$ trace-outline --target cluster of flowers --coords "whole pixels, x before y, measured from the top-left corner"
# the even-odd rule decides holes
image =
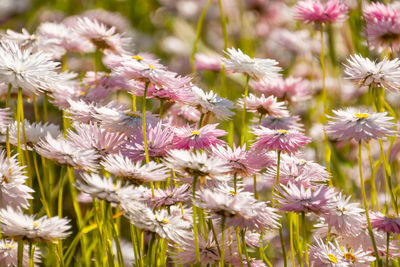
[[[194,62],[197,70],[226,71],[245,83],[244,95],[234,102],[197,86],[193,77],[182,76],[170,70],[151,55],[132,52],[130,38],[116,28],[89,16],[67,18],[61,23],[43,22],[34,33],[8,31],[0,37],[0,87],[6,98],[6,107],[0,110],[1,143],[6,147],[0,151],[0,266],[32,266],[40,263],[42,255],[55,254],[59,265],[69,264],[75,257],[87,266],[93,258],[104,264],[148,266],[157,265],[156,253],[164,264],[229,264],[233,266],[264,266],[272,264],[264,251],[266,245],[280,243],[282,251],[273,247],[274,256],[287,264],[286,247],[289,239],[292,264],[319,266],[369,266],[375,262],[380,265],[382,256],[389,261],[399,257],[398,235],[400,230],[397,199],[393,192],[388,161],[383,146],[383,139],[397,135],[396,124],[382,93],[386,89],[396,92],[400,87],[400,60],[386,58],[378,62],[357,54],[350,56],[344,66],[344,75],[359,86],[369,87],[374,111],[361,107],[333,110],[323,127],[327,168],[307,158],[300,150],[312,142],[299,115],[292,115],[292,105],[311,98],[310,81],[296,77],[281,78],[282,69],[274,59],[252,58],[236,48],[227,49],[220,58],[211,60],[203,54],[197,54]],[[345,141],[354,140],[358,145],[359,173],[363,206],[331,185],[329,136],[330,140]],[[399,11],[383,4],[370,4],[364,10],[367,38],[372,48],[379,50],[400,48],[397,43]],[[379,140],[381,155],[379,163],[384,166],[390,204],[383,209],[369,207],[364,186],[362,160],[362,145],[369,145],[371,140]],[[321,26],[347,19],[348,6],[338,0],[318,1],[308,0],[299,2],[294,8],[296,19]],[[80,75],[67,70],[65,59],[70,53],[93,54],[95,70]],[[235,118],[235,111],[240,111],[241,121],[240,145],[224,141],[223,137],[234,134],[233,130],[226,131],[220,126]],[[62,113],[63,128],[48,121],[48,101]],[[70,184],[69,192],[75,216],[74,220],[64,218],[66,197],[63,192],[66,183]],[[132,96],[132,107],[110,99],[115,95]],[[130,224],[132,246],[122,241],[130,236],[116,220],[120,220]],[[87,243],[90,231],[96,231],[98,253]],[[25,118],[24,113],[31,104],[35,123]],[[65,252],[61,240],[71,235],[73,239]],[[33,200],[34,188],[38,188],[38,202]],[[136,102],[141,99],[141,112],[136,111]],[[256,119],[248,127],[249,113]],[[148,110],[147,100],[152,101],[152,112]],[[79,243],[81,254],[75,250]],[[101,64],[104,71],[96,70]],[[40,203],[41,210],[33,204]]]

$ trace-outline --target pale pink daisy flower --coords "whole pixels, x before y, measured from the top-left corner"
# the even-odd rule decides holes
[[[279,71],[281,71],[281,68],[277,66],[278,62],[272,59],[268,59],[252,58],[245,54],[239,49],[232,48],[228,50],[223,52],[229,57],[227,58],[223,58],[222,60],[225,66],[228,71],[236,72],[245,74],[249,76],[258,81],[261,80],[265,80],[267,81],[276,78],[280,76]]]
[[[126,136],[121,133],[108,131],[104,128],[93,123],[86,124],[80,123],[82,124],[75,123],[73,126],[74,131],[70,129],[67,130],[67,139],[72,143],[78,147],[85,149],[92,149],[96,151],[99,155],[104,156],[104,155],[118,153],[122,148],[125,144],[126,140]]]
[[[125,180],[135,184],[152,181],[162,181],[166,179],[170,176],[170,170],[163,165],[152,161],[148,163],[143,165],[141,161],[137,162],[132,162],[129,158],[124,156],[121,154],[111,154],[107,155],[101,163],[105,170],[114,175]]]
[[[260,153],[253,150],[247,151],[246,146],[240,147],[233,146],[233,150],[230,146],[219,146],[221,145],[212,148],[212,154],[226,161],[231,168],[231,173],[246,177],[253,175],[257,173],[263,169],[268,167],[274,165],[276,161],[275,157],[269,153]]]
[[[371,212],[370,216],[371,218],[371,227],[382,231],[388,233],[395,233],[400,234],[400,218],[398,215],[384,214],[380,213],[382,212]]]
[[[388,117],[386,112],[378,113],[372,113],[358,109],[352,108],[348,108],[344,110],[332,110],[336,117],[328,116],[330,120],[325,126],[326,131],[329,136],[338,140],[342,140],[353,139],[358,142],[363,141],[367,142],[373,139],[381,139],[387,136],[391,136],[396,134],[395,130],[396,124],[392,122],[393,118],[392,117]]]
[[[192,149],[210,149],[214,146],[226,143],[218,138],[227,134],[227,132],[223,130],[215,128],[219,125],[217,124],[208,124],[198,129],[195,129],[189,126],[182,127],[178,128],[174,128],[173,149],[185,149],[187,150]]]
[[[299,1],[294,8],[294,17],[298,20],[303,21],[307,23],[330,23],[339,22],[343,21],[347,19],[348,7],[347,5],[339,0],[329,0],[325,3],[323,3],[318,0],[307,0],[303,1]]]
[[[195,56],[195,66],[196,70],[201,70],[216,71],[220,71],[221,69],[221,59],[219,55],[212,55],[214,56],[204,54],[202,53],[196,53]]]
[[[355,235],[359,233],[360,229],[360,225],[362,225],[365,223],[364,210],[359,207],[359,203],[349,203],[350,200],[350,196],[346,197],[340,193],[330,202],[329,207],[325,213],[321,214],[325,221],[329,226],[333,227],[336,232],[351,235],[351,234]]]
[[[11,121],[10,110],[9,108],[0,108],[0,128],[4,128],[8,126],[9,125]]]
[[[26,240],[33,243],[36,242],[53,242],[57,240],[67,238],[70,234],[71,227],[68,219],[56,217],[49,218],[46,216],[36,219],[34,215],[28,215],[19,210],[15,210],[9,206],[5,209],[0,209],[0,222],[1,232],[3,236],[11,237],[15,240]]]
[[[50,97],[49,101],[54,105],[61,109],[64,109],[70,106],[69,101],[76,100],[80,98],[80,93],[78,89],[79,87],[78,75],[79,74],[67,71],[63,71],[65,72],[58,73],[56,77],[56,81],[52,83],[50,87],[46,88],[46,94]]]
[[[64,164],[69,165],[76,168],[89,170],[93,171],[98,168],[97,161],[99,157],[96,151],[92,149],[78,147],[74,144],[67,140],[61,137],[55,138],[51,135],[47,133],[47,136],[39,141],[38,144],[34,147],[37,153],[44,157],[54,161],[59,164]]]
[[[185,104],[179,103],[177,102],[172,105],[168,110],[167,115],[167,119],[171,125],[178,126],[176,127],[181,127],[185,125],[189,122],[198,122],[200,118],[201,114],[199,110],[192,106]]]
[[[382,3],[378,2],[372,2],[364,7],[363,9],[363,13],[364,17],[367,22],[372,22],[383,20],[393,21],[397,20],[400,16],[400,10],[396,9],[389,5],[386,5]]]
[[[280,77],[268,82],[252,82],[251,85],[256,91],[265,95],[272,95],[276,96],[280,100],[286,100],[292,102],[299,102],[307,100],[311,97],[311,86],[309,81],[305,79],[298,77],[294,77],[290,76],[286,78]]]
[[[13,208],[28,208],[30,204],[29,201],[32,197],[31,194],[35,191],[29,187],[24,184],[28,178],[24,171],[24,167],[19,165],[17,159],[16,160],[17,154],[7,159],[6,151],[2,149],[0,151],[0,207],[5,209],[8,205]]]
[[[114,91],[125,90],[129,90],[132,85],[127,80],[120,76],[114,73],[88,71],[88,72],[85,73],[85,76],[82,80],[82,82],[85,86],[94,87],[100,86],[107,89],[108,90]]]
[[[169,206],[190,201],[192,196],[192,193],[188,184],[183,185],[178,187],[170,187],[164,190],[162,189],[158,189],[154,190],[154,197],[149,189],[143,193],[142,197],[146,200],[147,204],[153,208],[158,207]]]
[[[246,102],[246,109],[251,112],[257,113],[261,116],[269,115],[274,116],[278,116],[282,117],[284,116],[288,116],[289,114],[285,105],[285,103],[278,101],[276,97],[272,96],[265,97],[263,93],[259,98],[255,95],[250,93],[245,99],[242,98],[238,100],[238,105],[242,107]]]
[[[12,240],[5,239],[1,239],[0,242],[0,266],[8,267],[17,266],[18,266],[18,243]],[[29,246],[30,245],[26,244],[23,249],[23,253],[22,266],[26,267],[29,266],[30,256],[29,250]],[[39,266],[41,254],[39,249],[36,249],[33,256],[34,266]]]
[[[304,212],[313,212],[318,214],[324,212],[328,209],[328,205],[336,195],[336,193],[333,188],[331,188],[322,185],[313,189],[309,188],[305,189],[303,185],[297,185],[290,183],[286,186],[281,184],[278,188],[279,196],[278,193],[275,197],[279,203],[281,211]]]
[[[162,157],[166,155],[168,150],[172,148],[175,132],[171,130],[169,125],[164,124],[161,122],[156,123],[158,124],[152,125],[148,124],[146,129],[147,135],[147,139],[148,151],[149,157],[153,158],[158,157]],[[142,127],[138,127],[132,134],[128,136],[128,141],[124,150],[123,151],[124,155],[128,156],[132,161],[138,161],[145,160],[146,156],[145,155],[144,142],[143,135],[143,131]]]
[[[283,129],[276,130],[272,130],[261,126],[253,129],[252,133],[257,136],[255,141],[252,145],[254,149],[259,150],[275,150],[290,154],[294,154],[301,148],[307,144],[311,142],[311,138],[307,137],[303,133],[293,130],[281,130]]]
[[[251,193],[243,192],[234,193],[233,188],[230,189],[232,193],[208,189],[203,189],[198,192],[196,198],[196,206],[208,210],[212,215],[212,217],[218,220],[225,218],[225,222],[226,226],[245,228],[262,232],[268,229],[280,227],[278,222],[279,216],[276,210],[267,206],[264,202],[257,201]]]
[[[0,80],[15,87],[20,87],[33,93],[38,94],[38,90],[44,90],[49,87],[52,83],[56,81],[55,77],[57,77],[56,70],[59,68],[60,64],[51,60],[51,55],[40,52],[33,52],[32,49],[23,49],[16,43],[9,41],[2,41],[0,47]]]
[[[125,48],[130,44],[130,38],[124,37],[122,34],[116,33],[114,26],[110,28],[95,19],[92,19],[85,17],[82,18],[78,18],[73,28],[79,35],[83,37],[88,39],[95,47],[101,51],[108,50],[114,53],[120,54],[125,52]]]
[[[266,128],[268,128],[274,130],[280,130],[278,129],[287,130],[295,130],[301,132],[305,131],[303,130],[304,126],[300,123],[298,122],[301,120],[299,116],[295,115],[296,116],[290,115],[286,115],[288,116],[267,116],[261,121],[260,125]]]
[[[373,61],[368,58],[365,58],[359,55],[355,54],[350,56],[350,59],[347,59],[347,64],[344,64],[344,71],[346,78],[355,82],[359,86],[370,86],[374,88],[381,87],[397,92],[400,90],[400,60],[398,59],[389,60],[386,58],[379,62]]]

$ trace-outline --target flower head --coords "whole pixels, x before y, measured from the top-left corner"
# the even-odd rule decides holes
[[[17,266],[18,264],[18,245],[15,241],[6,239],[1,239],[0,242],[0,266],[8,267]],[[25,246],[24,244],[23,254],[23,258],[22,260],[23,266],[29,266],[30,255],[29,254],[29,246],[27,243]],[[36,248],[33,258],[36,267],[36,264],[40,263],[40,258],[41,254],[39,250],[37,249]]]
[[[400,234],[400,218],[399,216],[387,214],[385,215],[379,212],[373,212],[370,214],[371,218],[371,227],[382,231],[388,233],[395,233]]]
[[[172,188],[170,187],[164,190],[162,189],[158,189],[154,190],[154,197],[150,190],[144,192],[143,197],[146,201],[148,205],[154,208],[155,207],[169,206],[177,204],[180,202],[184,203],[190,200],[192,196],[191,194],[190,187],[188,184],[184,184],[181,186]]]
[[[238,104],[243,107],[245,101],[246,104],[246,109],[252,112],[256,112],[261,115],[280,116],[280,117],[284,116],[288,116],[289,114],[283,102],[278,102],[276,97],[272,96],[265,97],[264,93],[259,97],[255,96],[255,95],[250,93],[245,99],[239,99]]]
[[[295,19],[303,21],[307,23],[331,23],[343,21],[347,18],[348,6],[339,0],[329,0],[325,3],[323,3],[318,0],[307,0],[303,1],[299,1],[295,7]]]
[[[395,133],[394,129],[396,125],[392,121],[391,123],[392,118],[387,116],[387,112],[377,113],[370,113],[367,111],[363,111],[353,108],[348,108],[344,110],[334,110],[335,117],[327,116],[331,120],[326,124],[325,128],[328,135],[338,140],[342,140],[353,139],[358,142],[363,141],[367,142],[372,139],[381,139],[387,136],[394,135]]]
[[[173,148],[178,149],[187,149],[185,150],[194,149],[208,149],[214,146],[224,144],[225,142],[217,138],[223,136],[224,136],[228,133],[226,131],[216,128],[219,124],[208,124],[198,129],[194,129],[189,126],[177,128],[174,129],[175,134],[173,139],[174,145],[173,143]]]

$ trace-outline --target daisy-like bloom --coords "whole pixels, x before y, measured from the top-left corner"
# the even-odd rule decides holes
[[[307,137],[303,133],[293,130],[282,130],[284,129],[272,130],[261,126],[253,129],[252,133],[257,136],[256,138],[256,142],[253,143],[253,148],[257,150],[275,150],[284,152],[290,155],[296,153],[298,150],[300,148],[311,142],[311,138]]]
[[[386,112],[378,113],[371,113],[350,107],[344,110],[333,110],[335,117],[327,116],[330,120],[325,126],[326,131],[329,136],[338,140],[342,140],[353,139],[358,142],[363,141],[367,142],[372,139],[381,139],[395,134],[395,130],[396,124],[392,122],[393,118],[392,117],[388,117]]]
[[[0,242],[0,266],[9,267],[17,266],[18,264],[18,245],[15,241],[5,239],[1,239]],[[30,257],[29,252],[29,245],[24,245],[23,254],[23,266],[25,267],[29,266],[29,261]],[[41,254],[39,250],[37,249],[36,249],[33,258],[35,266],[40,263],[40,258]]]
[[[370,214],[371,220],[371,227],[382,231],[388,233],[395,233],[400,234],[400,217],[395,215],[387,214],[385,215],[380,212],[373,212]]]
[[[364,17],[367,22],[371,22],[385,20],[395,21],[400,15],[400,11],[399,10],[392,7],[379,2],[372,2],[364,7],[363,9],[363,13]]]
[[[275,197],[279,203],[281,211],[306,212],[313,212],[318,214],[327,210],[329,202],[337,195],[333,188],[330,188],[326,186],[320,186],[315,189],[307,188],[307,189],[302,185],[297,185],[290,183],[286,186],[281,184],[278,188],[279,196],[278,193]]]
[[[111,154],[118,153],[121,149],[125,142],[125,135],[117,132],[112,132],[108,131],[94,123],[88,124],[74,124],[74,131],[68,129],[68,134],[67,139],[78,147],[86,149],[92,149],[97,151],[99,155],[103,156],[107,154]]]
[[[397,92],[400,88],[400,59],[389,60],[386,58],[379,62],[373,61],[368,58],[364,58],[361,56],[356,54],[350,56],[350,59],[347,59],[347,66],[345,63],[344,67],[345,67],[344,71],[346,78],[351,80],[355,82],[360,86],[382,87]]]
[[[142,165],[141,161],[136,162],[132,162],[129,158],[120,154],[113,154],[107,155],[101,163],[105,170],[125,180],[136,184],[145,182],[154,181],[162,181],[166,179],[170,176],[169,169],[162,164],[158,164],[152,161],[147,164]]]
[[[242,107],[246,102],[246,108],[248,111],[260,114],[262,116],[266,115],[277,116],[288,116],[289,114],[284,103],[282,102],[278,102],[276,97],[272,96],[265,97],[263,93],[259,98],[255,95],[250,93],[245,99],[238,99],[238,105]]]
[[[46,216],[36,219],[34,215],[27,215],[20,211],[15,210],[9,206],[5,209],[0,209],[0,226],[2,235],[12,238],[15,240],[27,240],[30,242],[51,242],[68,237],[71,227],[68,219],[56,217],[49,218]]]
[[[299,124],[300,118],[300,117],[296,115],[297,116],[292,116],[288,115],[283,117],[279,116],[267,116],[262,120],[260,125],[266,128],[280,130],[278,129],[287,130],[294,130],[302,132],[303,131],[303,126],[300,122]]]
[[[98,114],[100,113],[98,112],[105,113],[105,118],[110,117],[110,122],[114,118],[121,116],[118,112],[123,112],[127,109],[125,105],[112,101],[107,104],[103,106],[97,103],[93,102],[87,102],[81,99],[75,100],[67,99],[68,107],[65,108],[66,116],[74,121],[85,123],[94,122],[101,120],[104,117]],[[116,119],[115,125],[120,124],[123,120]],[[106,127],[108,124],[108,120],[104,119],[103,125]],[[112,122],[109,123],[112,127]]]
[[[221,59],[219,56],[219,55],[210,56],[202,53],[196,53],[195,58],[195,66],[196,70],[204,70],[215,71],[217,72],[221,70]]]
[[[9,158],[8,159],[5,150],[1,150],[0,153],[0,207],[3,208],[9,206],[13,208],[29,208],[29,199],[32,199],[31,193],[35,192],[31,188],[25,185],[25,182],[28,177],[24,174],[23,167],[19,165],[15,155]]]
[[[170,124],[177,127],[181,127],[187,124],[187,122],[198,122],[200,118],[201,114],[199,110],[192,106],[186,104],[178,103],[178,102],[174,104],[168,109],[167,115],[167,119]]]
[[[76,181],[75,185],[78,189],[80,191],[89,195],[93,198],[103,199],[109,202],[118,204],[127,199],[140,199],[142,194],[146,190],[142,187],[138,187],[136,188],[131,185],[126,185],[122,186],[121,181],[114,182],[112,178],[102,177],[100,175],[93,173],[89,174],[84,172],[81,176],[81,178]]]
[[[57,74],[56,81],[51,84],[51,87],[47,88],[46,92],[50,98],[50,102],[54,105],[61,109],[64,109],[70,106],[69,101],[76,100],[80,98],[80,93],[78,90],[80,82],[77,78],[79,74],[71,72],[65,71]]]
[[[277,213],[276,209],[268,207],[264,202],[257,201],[251,193],[245,192],[232,193],[219,190],[203,189],[196,195],[196,206],[208,210],[216,220],[221,220],[224,216],[226,226],[245,228],[262,232],[268,229],[280,227],[278,222],[279,216]],[[232,187],[230,192],[234,192]]]
[[[359,233],[360,229],[360,225],[364,225],[365,221],[363,212],[364,210],[358,207],[360,203],[349,203],[350,199],[350,196],[346,197],[339,193],[330,203],[329,208],[325,213],[321,215],[329,226],[333,227],[336,232],[351,235],[351,234],[355,235]]]
[[[61,132],[58,126],[48,122],[44,123],[41,122],[37,123],[31,123],[25,119],[24,122],[26,142],[27,145],[26,150],[31,150],[40,140],[40,139],[44,138],[49,134],[55,138],[59,136]],[[18,126],[15,120],[10,126],[9,132],[10,134],[10,143],[17,147]],[[20,125],[21,129],[20,133],[22,142],[24,142],[24,138],[22,129],[22,125]],[[25,149],[25,145],[22,145],[20,148]]]
[[[192,196],[189,184],[185,184],[179,187],[169,188],[165,190],[159,189],[154,190],[154,197],[152,196],[152,192],[149,190],[143,193],[143,197],[146,201],[147,204],[153,208],[157,207],[168,206],[174,205],[180,202],[184,203],[190,200]]]
[[[91,149],[83,148],[77,146],[61,137],[55,138],[49,134],[47,134],[46,138],[41,139],[35,147],[36,152],[44,157],[52,160],[59,164],[64,164],[69,165],[76,168],[89,170],[93,171],[97,169],[97,165],[98,155],[95,150]]]
[[[147,126],[147,137],[148,153],[151,158],[157,157],[161,157],[166,155],[168,150],[171,149],[175,132],[171,130],[169,125],[163,124],[161,121],[156,124]],[[131,160],[136,161],[142,161],[146,159],[145,154],[144,144],[143,133],[142,127],[138,127],[129,137],[129,140],[123,153],[128,156]]]
[[[175,134],[173,140],[174,143],[173,148],[178,149],[187,149],[185,150],[194,149],[208,149],[214,146],[224,144],[225,142],[217,138],[223,136],[224,136],[228,133],[226,131],[216,128],[219,124],[208,124],[198,129],[194,129],[189,126],[174,129]]]
[[[199,87],[193,86],[192,88],[195,98],[192,105],[197,107],[202,114],[212,113],[218,119],[225,120],[229,119],[235,114],[231,110],[235,108],[233,102],[227,99],[220,97],[212,91],[206,92]]]
[[[238,146],[239,147],[234,146],[233,149],[229,146],[217,146],[212,148],[212,153],[216,156],[228,162],[227,164],[231,167],[231,173],[246,177],[253,175],[260,171],[264,168],[266,168],[275,164],[276,160],[271,153],[260,153],[253,150],[247,151],[246,148],[246,144],[242,147]]]
[[[95,47],[101,51],[108,50],[112,51],[114,53],[120,54],[124,52],[126,47],[130,44],[130,38],[125,37],[121,34],[117,33],[114,27],[109,28],[95,19],[92,19],[85,17],[81,18],[78,18],[74,26],[74,31],[78,33],[81,36],[88,39]]]
[[[10,41],[2,41],[0,47],[0,80],[9,84],[17,88],[20,87],[33,93],[38,93],[38,90],[42,90],[49,87],[50,84],[55,81],[57,75],[55,71],[59,68],[59,63],[55,62],[51,60],[51,55],[40,52],[32,52],[32,49],[27,48],[23,50],[15,43]]]
[[[8,108],[0,108],[0,128],[4,128],[8,126],[11,120],[10,113],[10,109]]]
[[[328,266],[335,267],[343,267],[350,266],[365,267],[369,266],[376,258],[371,256],[369,252],[364,251],[360,248],[356,251],[345,248],[340,245],[337,241],[334,243],[328,242],[327,244],[321,239],[315,239],[316,244],[312,245],[309,245],[310,249],[309,248],[310,261],[312,265],[316,267],[324,267]]]
[[[290,76],[286,78],[280,77],[267,82],[256,82],[252,81],[251,86],[257,91],[262,94],[267,95],[272,95],[276,96],[280,100],[286,100],[290,102],[299,102],[307,100],[311,97],[311,93],[310,88],[311,86],[309,81],[299,77],[294,77]]]
[[[227,51],[224,51],[228,58],[223,58],[222,60],[227,70],[234,72],[241,73],[245,74],[258,81],[261,80],[271,80],[280,76],[279,71],[281,71],[281,68],[277,66],[278,62],[272,59],[268,59],[252,58],[245,54],[239,49],[231,48],[230,50],[228,47]]]
[[[164,161],[167,166],[173,169],[182,175],[187,175],[191,177],[196,176],[203,180],[208,179],[219,181],[226,181],[227,179],[226,175],[230,172],[230,168],[227,163],[227,162],[217,157],[209,156],[206,152],[202,151],[197,151],[193,152],[185,150],[170,150],[167,157],[164,158]]]
[[[190,217],[187,211],[184,211],[184,219],[180,208],[176,206],[171,206],[169,211],[165,209],[157,210],[153,213],[152,209],[140,202],[134,201],[122,201],[122,207],[126,212],[124,215],[130,220],[132,224],[139,228],[156,234],[162,238],[168,239],[174,243],[183,244],[188,240],[193,239],[192,228],[191,222],[186,218]]]
[[[320,24],[325,23],[331,23],[338,22],[346,20],[348,11],[348,6],[339,0],[329,0],[325,3],[323,3],[318,0],[307,0],[303,1],[299,1],[294,8],[294,15],[297,20],[303,21],[307,23],[316,23]]]

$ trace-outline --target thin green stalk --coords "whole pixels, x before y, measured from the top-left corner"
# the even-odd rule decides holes
[[[258,199],[257,184],[257,175],[254,174],[253,177],[253,182],[254,198],[257,199]]]
[[[199,130],[202,126],[202,125],[204,118],[205,114],[203,113],[202,113],[199,120],[198,124],[198,128]]]
[[[38,108],[37,104],[36,95],[34,92],[32,95],[32,99],[34,110],[35,120],[37,124],[40,120],[40,117]]]
[[[197,24],[196,35],[195,40],[193,46],[191,57],[190,59],[191,63],[192,73],[193,77],[196,77],[195,60],[195,55],[197,51],[199,40],[200,40],[204,22],[205,16],[213,0],[209,0],[201,13]]]
[[[117,231],[116,221],[114,221],[112,214],[112,208],[111,203],[109,203],[108,216],[108,222],[110,223],[112,235],[114,241],[116,246],[117,253],[119,266],[125,267],[124,260],[120,244],[120,237]]]
[[[208,225],[212,232],[214,240],[216,244],[217,248],[219,254],[221,254],[221,251],[217,236],[216,231],[215,231],[213,223],[211,219],[208,220]]]
[[[224,51],[227,51],[228,45],[228,41],[227,26],[225,14],[222,1],[220,0],[218,0],[218,2],[220,13],[222,29],[223,33],[224,47]],[[221,72],[221,88],[220,95],[224,97],[226,97],[226,78],[225,67],[226,66],[222,65]]]
[[[368,208],[368,204],[365,191],[365,187],[363,178],[362,163],[362,145],[361,141],[359,141],[358,148],[358,159],[359,171],[361,187],[363,202],[367,221],[368,229],[368,231],[370,235],[374,250],[376,259],[378,266],[381,266],[381,262],[379,258],[379,253],[376,244],[375,240],[370,221]]]
[[[132,111],[135,112],[137,111],[136,106],[136,97],[133,93],[132,96]]]
[[[289,213],[289,220],[290,236],[290,242],[291,252],[292,266],[295,267],[295,255],[294,246],[293,225],[293,216],[295,216],[291,213]]]
[[[244,95],[242,115],[241,134],[241,146],[243,146],[245,142],[246,124],[246,99],[248,95],[249,88],[249,84],[250,76],[248,75],[247,74],[246,79]]]
[[[6,133],[6,144],[7,154],[7,158],[10,158],[11,156],[10,140],[9,131],[9,126],[7,126]],[[10,108],[10,101],[12,86],[11,82],[8,87],[8,90],[6,98],[6,108]]]
[[[225,216],[223,216],[221,222],[221,246],[220,263],[221,263],[220,266],[224,267],[224,263],[225,249],[225,232],[224,234],[225,226]]]
[[[374,209],[376,204],[376,207],[378,211],[379,209],[379,204],[377,198],[377,193],[375,183],[375,179],[376,177],[374,173],[373,163],[371,149],[369,141],[367,144],[368,153],[368,157],[370,166],[371,177],[370,177],[371,195],[371,208]]]
[[[234,175],[234,192],[236,195],[237,191],[237,172],[235,172]]]
[[[305,260],[308,267],[309,265],[308,247],[307,245],[307,236],[306,219],[304,211],[302,211],[301,214],[302,221],[303,235],[303,247],[305,251]]]
[[[246,230],[244,229],[242,230],[241,230],[242,248],[245,254],[246,260],[248,267],[251,267],[250,259],[248,254],[246,240],[245,241],[245,236]]]
[[[23,240],[19,240],[18,243],[18,259],[17,263],[18,265],[16,266],[20,267],[23,267],[23,258],[24,246],[24,242]]]
[[[390,232],[387,232],[386,237],[387,241],[386,239],[386,266],[389,266],[389,256],[390,240]]]
[[[48,98],[47,94],[44,94],[43,103],[43,120],[45,123],[48,119]]]
[[[135,258],[135,264],[136,266],[140,266],[139,263],[138,244],[136,235],[136,231],[132,223],[130,223],[130,228],[131,240],[134,254]]]
[[[277,168],[276,181],[277,182],[273,183],[272,190],[271,195],[272,193],[272,207],[275,207],[275,201],[274,196],[275,186],[279,186],[280,182],[279,183],[280,173],[280,167],[281,155],[281,151],[277,151]]]
[[[34,166],[36,174],[37,182],[38,180],[39,189],[41,197],[41,201],[48,217],[50,218],[51,217],[51,213],[48,205],[46,200],[46,196],[44,190],[41,179],[41,177],[37,162],[37,155],[34,151],[33,156]]]
[[[240,265],[240,267],[243,267],[243,261],[242,252],[240,238],[239,234],[240,230],[239,227],[236,227],[235,232],[236,230],[236,237],[238,250]]]
[[[194,175],[193,179],[192,192],[193,210],[193,219],[194,237],[195,246],[196,262],[198,264],[200,264],[200,256],[198,238],[197,219],[197,207],[195,206],[196,188],[196,184],[198,179],[197,175]]]
[[[17,108],[17,147],[18,157],[20,162],[23,163],[23,156],[21,146],[21,114],[22,110],[21,109],[21,105],[23,108],[23,100],[22,89],[20,86],[18,89]]]
[[[148,145],[147,143],[146,124],[145,115],[146,111],[146,107],[147,93],[150,82],[146,82],[145,84],[145,88],[143,96],[142,107],[142,122],[143,134],[143,138],[145,154],[146,163],[149,163],[150,159],[149,161]],[[153,182],[150,182],[151,190],[153,198],[154,196],[154,186]]]
[[[283,236],[282,227],[280,227],[279,232],[281,247],[282,251],[282,255],[284,263],[284,267],[287,267],[287,259],[285,247],[284,240]]]
[[[29,267],[34,267],[34,256],[36,245],[37,244],[30,244],[30,248],[29,263]]]

